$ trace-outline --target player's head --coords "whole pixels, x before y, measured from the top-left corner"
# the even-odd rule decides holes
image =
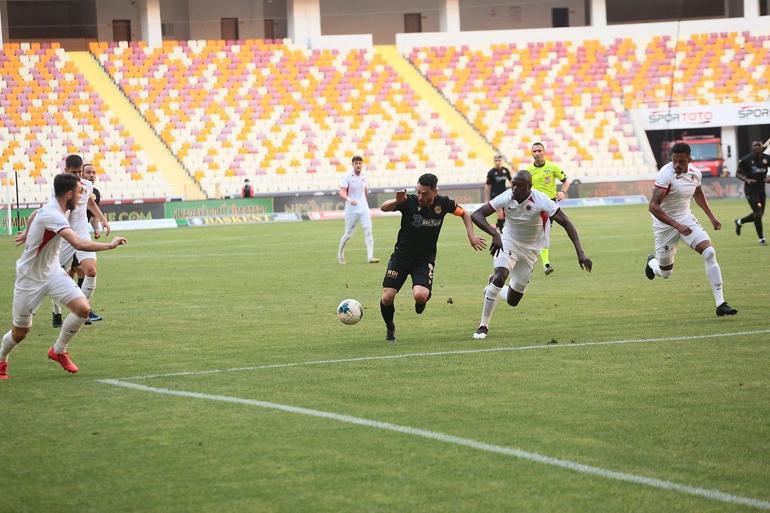
[[[532,156],[536,165],[540,166],[544,164],[545,160],[545,151],[544,144],[540,142],[536,142],[532,144],[531,150]]]
[[[530,173],[525,170],[519,170],[513,177],[511,189],[512,189],[513,197],[517,202],[521,203],[527,199],[531,193],[532,183],[532,178]]]
[[[427,173],[419,176],[417,187],[416,189],[417,193],[418,202],[421,207],[426,207],[431,205],[437,193],[437,177],[433,174]]]
[[[671,149],[671,157],[675,170],[676,174],[681,174],[687,171],[691,158],[691,149],[688,144],[679,142],[673,145]]]
[[[82,187],[80,183],[79,177],[71,173],[62,173],[55,176],[54,181],[54,190],[57,200],[64,200],[66,209],[71,210],[77,206],[77,201]]]
[[[82,177],[90,182],[94,182],[96,177],[96,169],[94,165],[89,163],[83,165],[82,172]]]
[[[363,164],[363,159],[361,156],[357,155],[352,158],[352,163],[354,170],[355,174],[360,174],[362,170]]]
[[[66,157],[65,162],[65,172],[73,174],[80,176],[82,172],[83,164],[83,160],[81,156],[75,154],[71,154]]]
[[[504,156],[503,155],[498,153],[494,157],[494,162],[495,168],[500,169],[503,165],[504,160]]]
[[[754,140],[752,143],[752,153],[756,156],[761,155],[759,154],[763,153],[764,147],[763,142],[760,140]]]

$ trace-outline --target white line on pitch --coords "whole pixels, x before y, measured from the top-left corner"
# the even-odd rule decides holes
[[[575,472],[599,476],[604,478],[633,483],[655,488],[664,489],[727,503],[744,505],[766,510],[770,510],[770,502],[752,498],[733,495],[719,490],[701,488],[675,482],[601,468],[539,454],[512,447],[499,446],[471,439],[463,438],[443,433],[340,414],[275,403],[220,395],[215,395],[147,386],[120,380],[106,379],[98,382],[129,389],[165,395],[239,404],[328,419],[340,422],[402,433],[498,454],[510,456],[529,461],[567,469]]]
[[[419,352],[380,356],[366,356],[341,359],[319,360],[273,364],[225,369],[218,369],[202,371],[189,371],[128,377],[123,379],[133,380],[168,377],[187,376],[194,376],[219,373],[305,366],[324,365],[367,361],[401,359],[419,357],[444,356],[498,352],[506,352],[543,349],[559,349],[613,345],[696,340],[702,339],[740,336],[770,333],[770,329],[764,330],[699,335],[636,339],[627,339],[593,342],[521,346],[459,350],[435,352]]]

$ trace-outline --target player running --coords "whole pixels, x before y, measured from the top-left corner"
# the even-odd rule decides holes
[[[694,199],[696,203],[706,214],[715,230],[721,229],[721,224],[711,211],[701,186],[702,175],[698,169],[690,165],[691,159],[691,149],[687,143],[676,143],[671,150],[672,161],[661,168],[654,183],[654,187],[649,205],[649,210],[653,217],[653,232],[655,239],[655,254],[648,256],[645,271],[647,278],[651,280],[658,276],[667,279],[671,276],[678,242],[681,240],[703,257],[707,277],[710,283],[716,306],[716,313],[718,317],[737,314],[737,310],[724,301],[722,277],[715,250],[706,231],[702,227],[690,210],[690,200]]]
[[[368,262],[377,263],[381,260],[374,256],[374,243],[372,231],[372,223],[367,199],[368,187],[366,179],[362,173],[364,159],[360,156],[354,156],[352,160],[353,170],[344,176],[340,184],[339,195],[345,202],[345,230],[340,240],[338,251],[338,263],[345,264],[344,248],[351,237],[356,226],[360,221],[364,233]]]
[[[76,373],[78,369],[67,351],[68,344],[88,317],[90,306],[83,292],[59,265],[60,238],[65,240],[76,250],[94,252],[113,249],[127,242],[124,237],[116,237],[108,244],[95,242],[79,237],[67,221],[66,212],[75,208],[82,192],[82,186],[78,177],[72,174],[64,173],[56,176],[54,180],[54,197],[39,210],[28,226],[23,253],[16,263],[16,276],[13,300],[13,312],[12,329],[5,334],[0,342],[0,380],[8,380],[8,355],[26,336],[32,324],[33,315],[46,295],[68,307],[72,313],[65,320],[56,342],[48,351],[48,357],[61,365],[67,372]]]

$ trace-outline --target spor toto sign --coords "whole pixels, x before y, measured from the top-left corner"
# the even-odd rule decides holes
[[[764,124],[770,123],[770,102],[747,103],[738,104],[727,104],[686,107],[674,107],[670,109],[640,109],[635,112],[645,130],[653,130],[687,128]]]

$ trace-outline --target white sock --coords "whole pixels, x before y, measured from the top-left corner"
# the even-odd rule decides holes
[[[661,276],[661,271],[660,266],[657,260],[658,259],[652,258],[648,263],[649,266],[657,276]]]
[[[489,327],[488,326],[492,315],[498,302],[499,302],[501,289],[492,283],[489,283],[485,290],[484,299],[481,318],[480,325]]]
[[[71,312],[64,321],[59,335],[54,345],[54,351],[59,354],[66,352],[68,344],[87,319],[80,317]]]
[[[90,300],[95,290],[96,284],[96,276],[91,277],[89,276],[85,276],[81,288],[86,298]]]
[[[371,260],[374,256],[374,242],[371,228],[365,228],[364,231],[366,250],[367,248],[368,259]]]
[[[717,306],[721,305],[724,301],[722,277],[721,276],[721,270],[715,256],[715,251],[713,247],[708,247],[703,252],[701,256],[704,258],[706,275],[711,285],[713,295]]]
[[[342,259],[343,257],[344,259],[344,250],[346,243],[350,240],[350,236],[346,231],[341,238],[340,241],[338,251],[338,258]]]
[[[0,343],[0,361],[6,361],[11,350],[19,344],[13,339],[12,335],[12,331],[9,330],[2,338],[2,340]]]
[[[504,299],[507,303],[507,299],[511,289],[510,289],[509,285],[504,285],[505,286],[501,288],[500,297]]]
[[[55,301],[53,301],[52,312],[54,314],[58,314],[60,315],[62,311],[62,308],[60,304]]]

